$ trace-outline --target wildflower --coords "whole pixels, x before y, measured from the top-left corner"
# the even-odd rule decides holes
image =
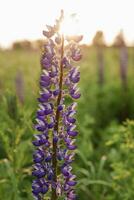
[[[66,200],[72,200],[76,199],[76,195],[74,191],[74,187],[77,183],[75,179],[77,177],[73,174],[71,164],[74,159],[75,153],[74,151],[77,147],[75,143],[75,138],[78,134],[75,123],[76,121],[75,116],[76,112],[75,108],[77,104],[73,102],[73,98],[74,99],[78,99],[80,96],[79,90],[77,88],[77,84],[80,79],[80,73],[78,70],[79,68],[74,66],[73,60],[74,61],[80,60],[81,56],[80,50],[78,47],[78,43],[82,38],[82,36],[74,36],[71,38],[66,38],[62,35],[59,34],[59,29],[63,19],[63,11],[60,17],[57,21],[56,19],[56,23],[53,27],[47,25],[47,31],[43,31],[43,33],[46,38],[46,42],[44,45],[44,50],[42,54],[41,61],[42,70],[40,78],[40,96],[38,99],[39,103],[39,107],[37,111],[35,128],[39,133],[34,135],[35,139],[33,140],[33,144],[36,148],[36,149],[33,155],[34,165],[32,174],[36,177],[32,185],[32,191],[34,198],[38,200],[43,199],[44,195],[49,191],[49,195],[51,195],[51,200],[56,200],[59,196],[63,196]],[[72,103],[69,105],[66,100],[70,96]]]

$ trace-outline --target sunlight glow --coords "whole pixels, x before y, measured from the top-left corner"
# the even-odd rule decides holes
[[[122,29],[126,38],[129,43],[134,43],[134,31],[133,24],[134,14],[133,10],[134,6],[134,1],[132,0],[95,0],[40,0],[36,1],[30,0],[25,0],[21,1],[15,0],[0,0],[0,45],[8,46],[12,42],[16,40],[28,39],[32,40],[42,38],[42,30],[44,30],[45,24],[53,25],[55,20],[59,15],[61,9],[63,9],[66,17],[73,13],[77,13],[78,22],[75,21],[72,16],[72,22],[70,22],[70,19],[66,19],[63,26],[62,31],[66,34],[79,33],[84,35],[83,41],[85,43],[90,43],[94,35],[97,30],[102,30],[106,38],[106,42],[110,43],[118,32]]]
[[[80,31],[79,32],[80,28],[79,21],[77,18],[77,14],[75,13],[69,16],[65,15],[65,16],[60,28],[60,33],[64,34],[66,36],[76,35],[76,34],[78,35]]]

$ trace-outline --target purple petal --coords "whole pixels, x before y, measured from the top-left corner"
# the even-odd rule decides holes
[[[37,152],[36,150],[33,156],[34,160],[35,163],[39,163],[42,162],[43,158],[44,160],[44,155],[41,151],[37,150]]]
[[[65,176],[69,176],[69,173],[67,168],[65,166],[62,170],[62,174]]]
[[[42,116],[44,116],[44,110],[38,110],[37,113],[37,115]]]
[[[58,44],[62,43],[61,42],[61,38],[62,37],[58,36],[55,38],[55,42]]]
[[[51,154],[50,156],[49,154],[45,159],[46,162],[50,162],[52,158]]]
[[[70,77],[71,82],[76,83],[78,83],[80,79],[80,72],[75,73],[77,74],[71,74]]]
[[[59,105],[58,108],[59,111],[62,111],[63,109],[63,105]]]
[[[72,190],[67,193],[68,200],[76,200],[76,193],[75,195],[74,190]]]
[[[54,34],[54,32],[52,30],[51,32],[47,31],[43,31],[43,35],[48,38],[51,38]]]
[[[41,98],[45,99],[44,100],[44,101],[49,99],[52,95],[50,92],[44,92],[41,96]]]
[[[32,175],[37,177],[38,178],[44,177],[46,174],[46,170],[45,172],[43,168],[39,168],[38,170],[34,170],[32,173]]]
[[[70,188],[71,187],[67,184],[65,184],[64,187],[64,191],[68,191]]]
[[[78,147],[75,145],[67,145],[67,148],[70,150],[74,150]]]
[[[53,95],[55,96],[59,95],[60,91],[59,89],[55,89],[57,90],[53,91]]]
[[[75,118],[67,117],[67,121],[70,123],[75,123],[76,121],[76,119]]]
[[[68,181],[67,184],[70,186],[74,186],[78,183],[76,181],[70,180],[72,181]]]
[[[78,132],[76,131],[68,131],[68,133],[67,131],[68,135],[74,137],[78,135]]]
[[[75,94],[71,94],[71,97],[75,99],[76,99],[80,98],[81,94],[79,93],[73,93]]]
[[[44,185],[41,190],[42,195],[43,194],[46,194],[49,188],[47,187],[49,186]]]

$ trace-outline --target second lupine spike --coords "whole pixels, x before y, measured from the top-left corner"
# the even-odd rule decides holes
[[[37,123],[34,128],[40,133],[35,134],[35,139],[33,140],[33,144],[36,148],[36,149],[33,155],[34,164],[33,169],[33,176],[36,177],[32,184],[32,191],[33,195],[36,200],[42,200],[46,197],[48,197],[52,200],[56,200],[61,196],[67,200],[72,200],[76,199],[76,195],[74,189],[75,184],[76,186],[76,176],[73,174],[71,164],[73,162],[75,153],[74,151],[77,147],[75,143],[75,138],[78,134],[75,123],[76,104],[72,99],[78,99],[80,96],[79,90],[77,88],[77,84],[80,79],[80,73],[77,67],[74,66],[76,61],[81,60],[81,55],[80,50],[78,47],[78,42],[82,41],[82,36],[63,37],[65,36],[59,33],[60,25],[64,19],[63,11],[61,11],[61,15],[54,26],[47,26],[48,31],[43,31],[44,36],[46,37],[46,41],[44,45],[44,50],[42,54],[41,61],[42,70],[40,78],[40,96],[38,99],[39,103],[39,107],[37,111],[36,118]],[[66,102],[69,96],[72,100],[72,103],[70,105]]]

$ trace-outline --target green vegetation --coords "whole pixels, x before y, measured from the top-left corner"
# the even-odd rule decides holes
[[[134,94],[133,90],[134,86],[134,49],[129,47],[128,52],[129,56],[128,65],[128,72],[127,76],[128,80],[126,89],[123,88],[120,76],[119,55],[119,49],[104,47],[103,51],[104,59],[104,81],[103,85],[98,85],[98,63],[96,57],[96,49],[92,47],[82,47],[83,54],[83,58],[80,64],[81,76],[80,87],[82,96],[78,103],[78,107],[77,120],[79,132],[78,141],[78,147],[74,169],[78,178],[77,193],[80,200],[134,200],[134,109]],[[31,189],[31,178],[32,155],[33,148],[31,142],[34,131],[32,127],[34,121],[37,104],[36,99],[38,95],[38,82],[40,71],[40,51],[31,51],[18,49],[20,50],[0,51],[0,199],[9,200],[32,200]],[[24,104],[20,99],[17,87],[24,93]],[[16,78],[18,73],[23,83],[19,86],[16,85]]]

